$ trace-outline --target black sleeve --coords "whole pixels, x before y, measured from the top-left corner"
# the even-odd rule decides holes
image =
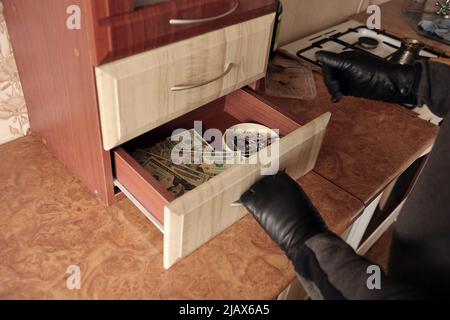
[[[412,288],[408,287],[389,278],[382,272],[380,267],[375,265],[359,255],[348,245],[340,238],[330,232],[326,232],[315,236],[307,241],[298,251],[293,260],[294,265],[302,284],[312,299],[338,300],[347,299],[351,300],[400,299],[420,299],[426,296]],[[370,277],[373,275],[372,267],[378,268],[380,279],[379,283],[380,287],[374,288],[367,283],[373,284]]]
[[[419,85],[418,92],[418,101],[419,105],[426,104],[435,115],[444,118],[448,113],[450,106],[450,66],[440,63],[427,61],[421,63],[422,67],[422,74]]]

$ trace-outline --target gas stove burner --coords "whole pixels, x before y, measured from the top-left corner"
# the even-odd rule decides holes
[[[379,45],[380,44],[379,40],[376,39],[371,37],[363,36],[358,38],[358,43],[356,44],[365,49],[370,50],[376,49]]]
[[[295,41],[280,48],[280,52],[286,55],[304,60],[320,68],[320,64],[316,58],[316,53],[321,50],[337,53],[345,52],[349,50],[363,51],[387,60],[391,58],[401,47],[401,39],[395,36],[382,31],[368,29],[368,28],[355,21],[349,21],[305,38]],[[420,51],[420,56],[427,57],[437,57],[442,55],[427,47]]]

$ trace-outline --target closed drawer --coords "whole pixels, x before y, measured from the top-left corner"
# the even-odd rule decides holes
[[[151,51],[97,67],[96,76],[104,149],[109,150],[142,134],[248,84],[264,76],[267,67],[268,55],[274,19],[274,13],[262,17]]]
[[[98,65],[183,40],[262,16],[275,11],[275,0],[146,0],[96,0],[87,2],[93,17],[92,30],[94,37],[94,64]]]
[[[175,129],[182,128],[188,129],[193,127],[193,122],[201,120],[204,131],[215,128],[223,132],[228,128],[242,122],[252,122],[262,124],[273,129],[279,129],[281,138],[279,148],[279,157],[271,159],[279,162],[280,169],[286,170],[296,180],[314,168],[330,116],[329,112],[307,124],[302,126],[278,110],[262,102],[251,93],[239,90],[172,121],[114,150],[116,184],[164,233],[164,266],[168,268],[244,216],[246,212],[242,207],[231,206],[249,187],[261,177],[261,164],[232,165],[224,172],[192,190],[177,198],[170,193],[131,156],[135,148],[146,148],[169,137]]]

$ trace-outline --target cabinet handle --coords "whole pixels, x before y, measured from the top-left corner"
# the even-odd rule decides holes
[[[233,68],[235,65],[234,63],[230,63],[224,73],[215,78],[204,82],[188,85],[178,85],[171,88],[171,91],[181,91],[193,89],[199,87],[201,87],[216,81],[223,78],[230,73]]]
[[[168,22],[173,25],[178,25],[195,24],[208,22],[220,19],[227,16],[232,14],[233,13],[238,9],[240,4],[239,0],[238,0],[232,9],[227,12],[217,16],[199,19],[172,19]]]

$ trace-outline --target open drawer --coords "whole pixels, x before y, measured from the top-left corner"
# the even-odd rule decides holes
[[[181,128],[188,129],[193,128],[194,121],[202,121],[204,130],[215,128],[223,132],[232,126],[244,122],[258,123],[273,129],[278,129],[281,137],[279,144],[279,169],[284,170],[296,180],[314,168],[330,116],[329,112],[303,126],[275,108],[266,104],[247,91],[239,90],[227,96],[189,113],[145,134],[114,150],[116,184],[164,233],[164,267],[168,268],[244,216],[246,212],[243,207],[233,205],[250,186],[261,178],[261,164],[233,165],[217,176],[181,196],[176,198],[169,192],[130,155],[135,149],[149,147],[169,137],[175,129]]]

